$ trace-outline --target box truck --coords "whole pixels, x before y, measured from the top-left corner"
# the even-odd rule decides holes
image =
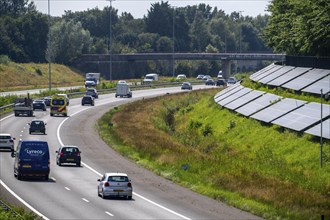
[[[126,97],[130,98],[132,97],[132,93],[130,89],[128,84],[124,81],[119,81],[116,86],[116,91],[115,95],[116,99],[119,95],[119,97]]]

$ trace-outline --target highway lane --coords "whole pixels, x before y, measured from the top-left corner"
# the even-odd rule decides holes
[[[33,117],[11,117],[1,121],[1,132],[10,132],[17,138],[47,140],[50,146],[51,156],[51,179],[47,182],[36,180],[19,181],[13,177],[13,160],[8,152],[0,152],[0,177],[2,181],[46,218],[55,219],[248,219],[253,219],[257,217],[202,196],[176,185],[169,181],[159,177],[120,156],[105,144],[98,136],[95,130],[94,125],[97,119],[111,108],[125,102],[169,93],[182,91],[178,88],[165,88],[149,90],[133,91],[133,99],[116,99],[113,94],[100,96],[94,107],[80,105],[80,99],[71,100],[69,108],[69,117],[50,117],[48,113],[35,111],[35,117],[43,119],[47,122],[47,135],[29,135],[26,125]],[[134,189],[133,200],[113,199],[104,200],[97,196],[96,190],[97,180],[104,172],[112,171],[126,172],[132,180]],[[82,152],[82,167],[65,166],[60,167],[55,164],[55,150],[62,144],[71,144],[79,146]]]

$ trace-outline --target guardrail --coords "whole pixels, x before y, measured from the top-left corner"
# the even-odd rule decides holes
[[[10,212],[15,216],[21,216],[19,214],[10,208],[7,204],[0,200],[0,206],[1,210],[6,212]]]

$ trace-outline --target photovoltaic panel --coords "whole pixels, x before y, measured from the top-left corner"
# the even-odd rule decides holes
[[[275,79],[285,74],[295,68],[292,66],[282,66],[284,67],[280,69],[274,72],[273,72],[265,77],[259,80],[259,82],[264,83],[262,84],[266,84]]]
[[[238,112],[243,115],[248,116],[249,116],[269,106],[274,102],[277,100],[281,99],[281,97],[273,94],[268,93],[264,94],[264,95],[237,109],[236,108],[236,112]]]
[[[330,90],[330,75],[326,77],[319,80],[307,87],[302,90],[303,92],[307,92],[317,94],[321,94],[321,88],[323,93],[323,94],[328,93]]]
[[[325,138],[330,139],[330,119],[328,119],[322,122],[322,137]],[[317,136],[321,137],[321,123],[320,123],[315,126],[305,131],[307,133]]]
[[[278,118],[297,108],[301,107],[301,106],[307,102],[289,98],[286,98],[282,100],[250,116],[251,117],[261,121],[269,123]]]
[[[235,100],[248,93],[252,91],[252,89],[248,88],[244,88],[240,90],[235,93],[232,94],[224,99],[221,100],[217,103],[220,104],[222,106],[224,106],[229,103]]]
[[[297,77],[301,75],[311,69],[312,68],[297,67],[279,77],[267,83],[268,85],[279,86],[280,86]]]
[[[254,90],[250,92],[233,101],[226,105],[225,106],[226,108],[234,110],[242,106],[259,97],[263,95],[265,92],[260,91],[256,90]]]
[[[236,83],[236,84],[229,86],[222,90],[214,96],[214,100],[215,99],[223,95],[225,95],[225,94],[233,89],[235,89],[235,88],[240,86],[240,83]]]
[[[280,65],[274,65],[274,67],[268,70],[267,70],[264,72],[260,74],[252,79],[254,81],[258,81],[267,76],[280,69],[284,67]]]
[[[216,102],[220,102],[219,101],[224,99],[237,92],[244,88],[244,87],[240,85],[241,86],[238,86],[231,90],[227,92],[223,95],[219,96],[216,98],[215,99]]]
[[[306,104],[300,108],[294,110],[294,111],[290,112],[275,120],[271,123],[275,124],[294,130],[298,131],[302,131],[316,123],[320,121],[321,117],[321,104],[319,103],[312,102],[307,104]],[[323,117],[325,118],[329,116],[330,114],[330,105],[323,105]]]
[[[258,71],[250,76],[250,79],[252,79],[265,72],[266,71],[270,70],[270,69],[275,67],[275,65],[273,62],[271,65],[267,66],[264,68]]]
[[[330,70],[320,69],[312,69],[306,73],[292,80],[287,83],[283,84],[282,87],[291,89],[299,91],[304,88],[310,85],[316,81],[326,76],[330,73]]]

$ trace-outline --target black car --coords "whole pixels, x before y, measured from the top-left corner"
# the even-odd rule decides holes
[[[226,83],[225,79],[218,79],[216,82],[216,86],[226,86],[227,83]]]
[[[205,81],[205,85],[215,85],[215,81],[212,79],[208,79]]]
[[[40,109],[44,111],[46,111],[46,105],[44,101],[45,100],[36,100],[34,101],[33,102],[33,110]]]
[[[36,119],[35,119],[30,122],[32,123],[29,123],[29,134],[36,133],[41,133],[46,134],[46,122],[45,124],[42,120]]]
[[[184,90],[185,89],[192,90],[192,86],[190,82],[183,82],[181,86],[181,89]]]
[[[50,106],[51,102],[51,98],[49,95],[47,98],[46,96],[43,100],[46,105],[46,106]]]
[[[92,88],[89,88],[87,89],[85,94],[88,95],[92,96],[97,99],[98,97],[98,93],[96,89]]]
[[[88,104],[94,106],[95,102],[94,101],[94,97],[90,95],[86,95],[84,96],[83,97],[81,103],[81,105],[85,105]]]
[[[72,163],[79,167],[81,166],[81,153],[78,147],[74,146],[61,146],[56,152],[56,164],[60,166],[64,163],[72,164]]]

